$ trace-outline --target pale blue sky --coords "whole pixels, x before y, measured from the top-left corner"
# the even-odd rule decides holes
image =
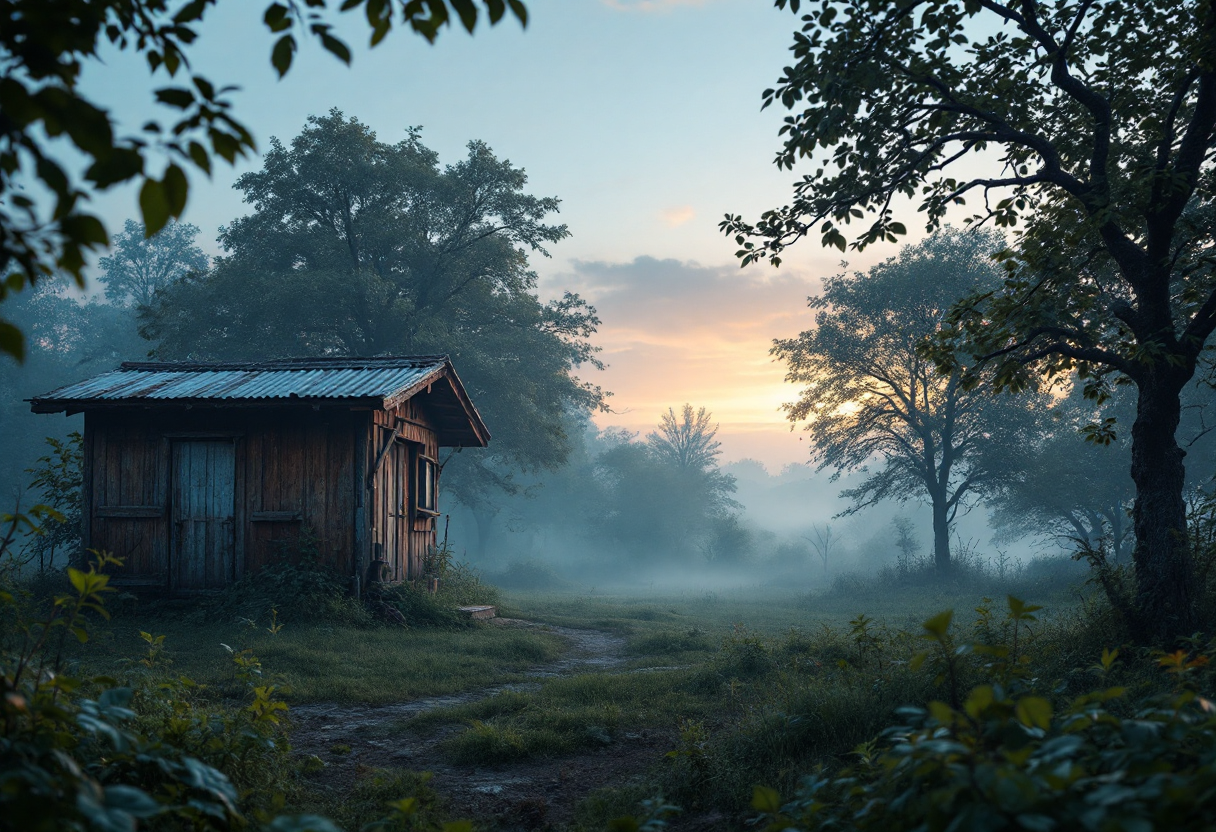
[[[289,142],[310,116],[336,107],[374,127],[383,141],[398,141],[410,125],[423,125],[423,140],[447,162],[460,158],[469,139],[480,139],[528,173],[533,194],[558,196],[573,237],[553,248],[553,260],[535,260],[546,294],[574,288],[599,304],[605,324],[599,339],[611,368],[593,380],[616,393],[612,403],[620,413],[600,421],[639,429],[657,422],[661,409],[687,401],[708,406],[720,418],[728,458],[756,456],[772,466],[806,458],[805,444],[789,433],[776,407],[796,395],[767,358],[768,342],[810,325],[803,301],[821,276],[838,270],[840,257],[810,241],[795,250],[777,275],[765,266],[739,272],[733,257],[734,244],[717,233],[717,223],[727,210],[751,216],[787,201],[792,175],[772,166],[782,111],[759,112],[760,92],[780,75],[798,18],[761,0],[529,0],[531,21],[525,32],[512,20],[470,36],[451,29],[434,46],[400,31],[374,50],[367,50],[365,28],[349,28],[356,58],[350,70],[309,42],[286,79],[279,82],[268,61],[272,39],[259,21],[264,2],[222,3],[192,55],[196,68],[217,83],[237,83],[236,108],[264,149],[271,135]],[[86,87],[133,130],[151,113],[147,68],[130,56],[114,53],[86,75]],[[213,180],[195,176],[186,219],[200,226],[211,250],[218,226],[245,211],[231,182],[256,159],[234,169],[218,168]],[[114,229],[135,212],[135,194],[129,188],[100,197],[97,205]],[[851,263],[860,266],[894,253],[890,246]]]

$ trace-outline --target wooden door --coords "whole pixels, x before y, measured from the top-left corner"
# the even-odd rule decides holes
[[[173,590],[201,590],[222,588],[234,579],[235,549],[234,511],[235,507],[235,461],[234,444],[230,441],[183,441],[174,444],[172,458],[173,483],[172,496],[173,516],[170,572]]]
[[[408,567],[409,471],[409,455],[407,445],[400,441],[394,441],[385,461],[383,469],[385,478],[384,499],[386,511],[384,534],[384,556],[389,565],[392,580],[403,580],[407,578]]]

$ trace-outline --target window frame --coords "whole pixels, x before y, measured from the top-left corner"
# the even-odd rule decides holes
[[[439,515],[438,504],[438,486],[439,466],[437,460],[423,453],[417,453],[414,469],[413,498],[414,508],[417,515],[427,517],[435,517]],[[426,492],[430,492],[430,505],[424,504],[423,499]]]

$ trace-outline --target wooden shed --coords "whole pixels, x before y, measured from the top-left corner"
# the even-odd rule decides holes
[[[31,399],[34,413],[84,413],[83,543],[86,548],[110,551],[126,560],[113,583],[173,594],[215,590],[290,553],[312,548],[322,563],[351,577],[356,588],[377,559],[387,581],[419,578],[427,547],[435,542],[441,447],[485,447],[490,435],[446,356],[402,357],[289,359],[257,362],[128,362],[115,371]]]

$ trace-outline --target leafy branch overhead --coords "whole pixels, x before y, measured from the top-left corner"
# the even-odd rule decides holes
[[[861,0],[822,0],[809,6],[792,46],[795,61],[763,99],[788,108],[776,161],[781,169],[805,168],[789,204],[752,222],[729,214],[719,228],[738,242],[740,261],[778,263],[786,246],[815,234],[824,245],[859,248],[903,234],[895,210],[915,205],[932,231],[952,215],[1015,230],[1001,287],[971,294],[944,319],[936,348],[925,351],[943,371],[984,366],[964,381],[1019,391],[1047,378],[1081,377],[1093,397],[1104,398],[1107,380],[1136,385],[1138,400],[1132,438],[1138,607],[1144,626],[1162,636],[1191,632],[1193,565],[1185,548],[1184,453],[1176,441],[1181,392],[1193,377],[1216,324],[1216,222],[1216,4],[1209,0],[916,0],[888,5]],[[801,0],[776,0],[776,6],[799,11]],[[854,222],[864,227],[847,237],[844,228]]]
[[[188,51],[202,34],[206,18],[221,0],[11,0],[0,5],[0,272],[0,300],[50,274],[64,271],[82,285],[87,253],[105,248],[110,240],[102,220],[84,208],[93,192],[128,183],[139,184],[139,206],[149,236],[183,213],[188,197],[190,168],[209,175],[217,159],[230,164],[256,150],[251,130],[234,114],[231,96],[237,87],[216,82],[194,71]],[[355,13],[365,18],[374,47],[395,28],[405,28],[432,42],[454,20],[471,33],[483,14],[493,25],[509,14],[526,25],[528,12],[520,0],[325,0],[288,0],[268,4],[262,20],[276,39],[269,56],[280,77],[289,71],[301,38],[315,38],[324,49],[349,64],[351,48],[333,33],[338,15]],[[121,135],[105,105],[81,89],[82,72],[108,47],[143,55],[152,78],[164,81],[153,94],[165,116],[147,121],[136,135]],[[23,338],[15,326],[0,320],[0,351],[19,358],[24,354]],[[78,182],[60,155],[67,146],[84,157],[82,180]],[[44,204],[27,193],[35,183],[51,195]]]
[[[787,245],[817,230],[824,245],[858,248],[905,234],[905,226],[894,218],[896,203],[908,199],[924,214],[928,231],[938,227],[951,208],[973,202],[972,220],[1010,227],[1063,197],[1106,235],[1121,235],[1134,245],[1140,233],[1136,207],[1155,203],[1163,218],[1180,215],[1194,187],[1211,179],[1206,157],[1214,117],[1210,56],[1211,4],[1142,0],[1121,3],[923,0],[882,7],[859,0],[827,1],[805,14],[791,50],[796,60],[763,96],[763,107],[777,103],[791,111],[782,125],[783,146],[774,159],[779,168],[812,167],[795,185],[793,202],[750,223],[728,214],[721,230],[738,238],[743,262],[778,257]],[[960,161],[982,151],[994,164],[959,166]],[[1109,177],[1111,165],[1143,174],[1126,180]],[[799,12],[802,0],[776,0],[777,7]],[[859,222],[867,225],[850,239],[843,227]]]

